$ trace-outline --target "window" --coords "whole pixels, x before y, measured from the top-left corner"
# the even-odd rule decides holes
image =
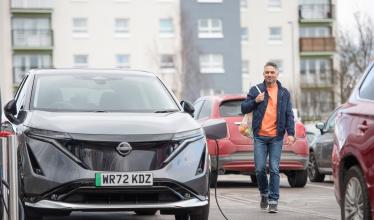
[[[195,110],[193,114],[194,118],[198,118],[197,117],[203,105],[204,101],[205,100],[200,100],[196,101],[193,105]]]
[[[208,117],[210,116],[211,112],[211,101],[207,100],[204,103],[202,108],[199,114],[197,119],[209,118]]]
[[[328,85],[332,83],[332,61],[329,59],[301,59],[300,62],[300,66],[301,82],[304,84],[323,84]]]
[[[166,69],[170,69],[174,70],[175,66],[174,61],[174,56],[171,54],[163,54],[161,55],[160,56],[160,68],[165,70]]]
[[[282,31],[281,27],[270,27],[269,30],[269,40],[272,41],[281,41],[282,39]]]
[[[280,9],[281,7],[281,0],[268,0],[268,8],[271,9]]]
[[[198,37],[201,38],[222,38],[223,36],[223,32],[222,23],[221,19],[199,19],[198,22]]]
[[[159,27],[160,32],[160,36],[165,37],[172,37],[174,36],[174,32],[173,21],[171,18],[166,18],[164,19],[160,19],[159,22],[160,27]]]
[[[249,76],[249,70],[248,66],[249,66],[248,60],[242,60],[241,69],[242,73],[242,77],[248,78]]]
[[[82,67],[80,68],[88,67],[88,55],[74,55],[74,66],[77,67]]]
[[[248,40],[248,28],[246,27],[242,27],[241,30],[241,41],[243,42],[247,42]]]
[[[74,36],[87,36],[88,32],[87,22],[87,18],[73,18],[73,32]]]
[[[310,37],[330,37],[331,35],[331,28],[329,27],[301,27],[300,30],[300,36],[301,38]]]
[[[320,120],[317,116],[325,115],[333,111],[334,107],[334,94],[332,91],[318,90],[303,90],[301,96],[302,94],[301,103],[301,109],[300,113],[302,117],[307,119],[310,120]]]
[[[204,55],[200,55],[200,72],[203,73],[224,73],[223,56],[222,54],[206,54]]]
[[[128,37],[129,33],[129,19],[123,18],[116,18],[115,21],[115,25],[114,29],[115,32],[115,36],[120,37]]]
[[[15,54],[13,57],[14,61],[13,63],[14,77],[13,79],[15,84],[19,84],[24,76],[26,72],[27,72],[31,69],[36,68],[51,68],[52,66],[52,62],[51,55],[49,54]]]
[[[206,89],[200,90],[200,95],[203,96],[219,95],[224,94],[224,91],[219,89],[215,89],[210,88]]]
[[[34,17],[30,18],[18,17],[12,17],[12,37],[14,46],[18,46],[25,47],[23,46],[37,47],[52,46],[52,32],[50,28],[50,18],[42,18]]]
[[[116,56],[116,64],[117,68],[130,68],[130,56],[126,54],[119,54],[117,55]]]
[[[373,87],[374,81],[374,68],[371,68],[370,72],[369,72],[365,78],[363,83],[360,88],[359,93],[360,93],[360,97],[364,99],[374,100],[374,85]]]
[[[248,9],[248,0],[240,0],[240,5],[241,9],[246,10],[244,9]]]
[[[220,116],[223,117],[233,117],[241,115],[243,115],[241,111],[241,105],[244,100],[230,100],[232,101],[227,101],[222,103],[219,108],[220,112]]]

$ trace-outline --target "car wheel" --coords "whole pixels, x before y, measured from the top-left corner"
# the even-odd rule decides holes
[[[365,180],[362,172],[360,168],[355,166],[348,170],[347,175],[344,182],[343,191],[343,196],[342,200],[341,213],[342,219],[346,220],[357,219],[367,220],[371,219],[370,206],[368,198],[368,193]]]
[[[210,187],[215,187],[217,183],[218,179],[218,175],[217,171],[211,171],[210,174],[210,180],[209,178]]]
[[[287,174],[287,178],[290,186],[293,187],[304,187],[306,185],[308,176],[307,174],[307,170],[302,170],[300,171],[292,171]]]
[[[317,161],[313,152],[311,152],[309,156],[308,172],[309,180],[312,182],[323,182],[324,180],[325,176],[324,174],[320,174],[318,170],[318,166]]]
[[[250,175],[251,179],[251,182],[255,185],[257,185],[257,179],[256,175]]]
[[[156,214],[158,210],[140,210],[142,211],[138,210],[140,211],[136,211],[134,212],[138,215],[155,215]]]

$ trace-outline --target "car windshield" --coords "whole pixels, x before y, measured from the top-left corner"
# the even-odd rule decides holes
[[[230,117],[242,115],[241,108],[241,103],[244,101],[242,100],[235,100],[231,101],[227,101],[221,104],[220,107],[220,113],[221,117]]]
[[[149,75],[121,74],[76,73],[72,74],[37,75],[34,84],[31,105],[32,109],[48,111],[71,111],[76,112],[82,111],[105,112],[166,112],[179,111],[177,104],[165,87],[157,77]]]

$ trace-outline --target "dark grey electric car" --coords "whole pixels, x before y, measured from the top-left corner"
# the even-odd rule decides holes
[[[161,214],[174,214],[176,219],[208,219],[209,207],[209,158],[203,129],[191,116],[194,108],[187,102],[178,103],[176,99],[155,74],[141,71],[99,70],[52,70],[33,70],[28,73],[22,82],[14,100],[7,103],[4,113],[9,121],[1,125],[6,129],[11,129],[17,134],[19,142],[19,181],[20,197],[24,207],[26,219],[37,219],[47,215],[67,215],[74,211],[134,211],[138,214],[153,215],[159,210]]]

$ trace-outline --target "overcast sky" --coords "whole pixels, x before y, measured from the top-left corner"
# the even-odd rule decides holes
[[[340,28],[348,28],[353,26],[354,21],[353,14],[356,12],[364,12],[374,20],[374,0],[336,0],[337,14],[337,21]]]

